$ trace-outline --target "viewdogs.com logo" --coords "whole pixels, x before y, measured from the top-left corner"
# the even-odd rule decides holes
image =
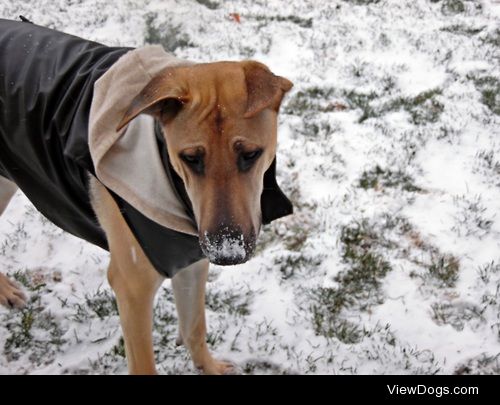
[[[413,386],[386,385],[390,395],[399,395],[403,396],[420,395],[425,395],[434,396],[438,398],[448,395],[478,395],[479,391],[479,387],[456,387],[428,386],[421,384]]]

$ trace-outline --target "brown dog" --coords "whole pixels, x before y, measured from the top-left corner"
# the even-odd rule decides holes
[[[207,349],[204,303],[209,262],[225,265],[246,262],[253,252],[261,225],[261,211],[260,200],[263,189],[263,176],[275,157],[277,140],[277,114],[283,95],[293,86],[290,81],[272,74],[266,66],[253,61],[198,64],[166,68],[154,77],[134,99],[118,127],[118,132],[138,115],[143,113],[152,115],[161,122],[173,168],[183,181],[194,211],[200,244],[208,260],[202,260],[177,273],[172,281],[179,318],[180,338],[190,352],[195,365],[208,374],[222,374],[231,370],[231,365],[214,360]],[[96,178],[91,177],[90,197],[97,217],[106,234],[111,256],[108,273],[108,279],[117,297],[130,374],[156,373],[152,339],[153,298],[164,279],[155,269],[144,253],[123,217],[117,204],[107,189]],[[21,305],[22,295],[5,279],[1,279],[0,300],[12,295]],[[2,205],[6,206],[16,188],[11,182],[1,178]],[[4,283],[10,290],[3,294]]]
[[[193,207],[198,226],[200,242],[210,261],[219,264],[237,264],[248,260],[253,250],[260,227],[260,200],[264,174],[275,157],[277,138],[277,114],[283,95],[293,86],[289,80],[273,75],[266,66],[253,61],[213,63],[166,69],[153,79],[134,100],[119,126],[119,130],[140,113],[152,114],[162,123],[173,167],[183,180]],[[129,372],[139,374],[156,372],[152,341],[152,321],[153,299],[163,279],[153,268],[125,223],[114,201],[103,186],[93,180],[93,204],[99,220],[107,235],[111,254],[108,278],[117,298],[125,341]],[[204,302],[209,260],[202,260],[177,274],[172,281],[179,318],[180,336],[191,354],[194,364],[208,374],[222,374],[232,369],[229,364],[217,361],[210,355],[207,347]],[[244,240],[243,251],[228,255],[220,246],[219,241],[232,238]],[[134,263],[132,251],[140,252]]]

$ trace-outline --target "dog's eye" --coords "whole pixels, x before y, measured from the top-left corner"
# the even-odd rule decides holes
[[[238,157],[238,168],[242,171],[247,171],[251,168],[261,155],[263,151],[261,150],[263,149],[257,149],[257,150],[246,152],[241,152]]]
[[[201,156],[197,155],[181,155],[181,157],[186,163],[191,164],[199,164],[200,160],[201,160]]]
[[[196,173],[199,174],[203,174],[204,170],[204,168],[203,155],[201,154],[192,155],[186,154],[180,154],[180,158]]]

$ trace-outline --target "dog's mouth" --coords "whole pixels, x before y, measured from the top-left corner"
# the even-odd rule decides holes
[[[256,236],[253,234],[245,237],[239,229],[232,227],[224,227],[217,232],[213,233],[205,231],[200,237],[200,245],[203,252],[207,257],[211,263],[224,266],[241,264],[249,260],[254,252],[256,244]]]

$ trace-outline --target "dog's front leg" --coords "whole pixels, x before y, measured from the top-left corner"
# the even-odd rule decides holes
[[[180,336],[184,344],[190,352],[194,365],[206,374],[225,374],[233,371],[233,365],[215,360],[209,352],[206,340],[205,299],[205,285],[207,280],[209,263],[207,260],[202,260],[187,267],[173,277],[172,282],[179,321]]]
[[[94,209],[101,224],[106,233],[111,254],[110,264],[108,270],[108,280],[116,295],[125,344],[128,367],[131,374],[156,374],[152,337],[154,296],[164,279],[153,267],[143,252],[123,218],[118,207],[110,194],[94,177],[90,178],[92,202]]]
[[[126,355],[130,374],[156,374],[152,335],[154,297],[163,279],[156,271],[148,266],[140,268],[127,268],[126,266],[133,267],[132,263],[121,263],[114,261],[112,256],[108,272],[108,279],[115,293],[117,301],[125,344]]]

